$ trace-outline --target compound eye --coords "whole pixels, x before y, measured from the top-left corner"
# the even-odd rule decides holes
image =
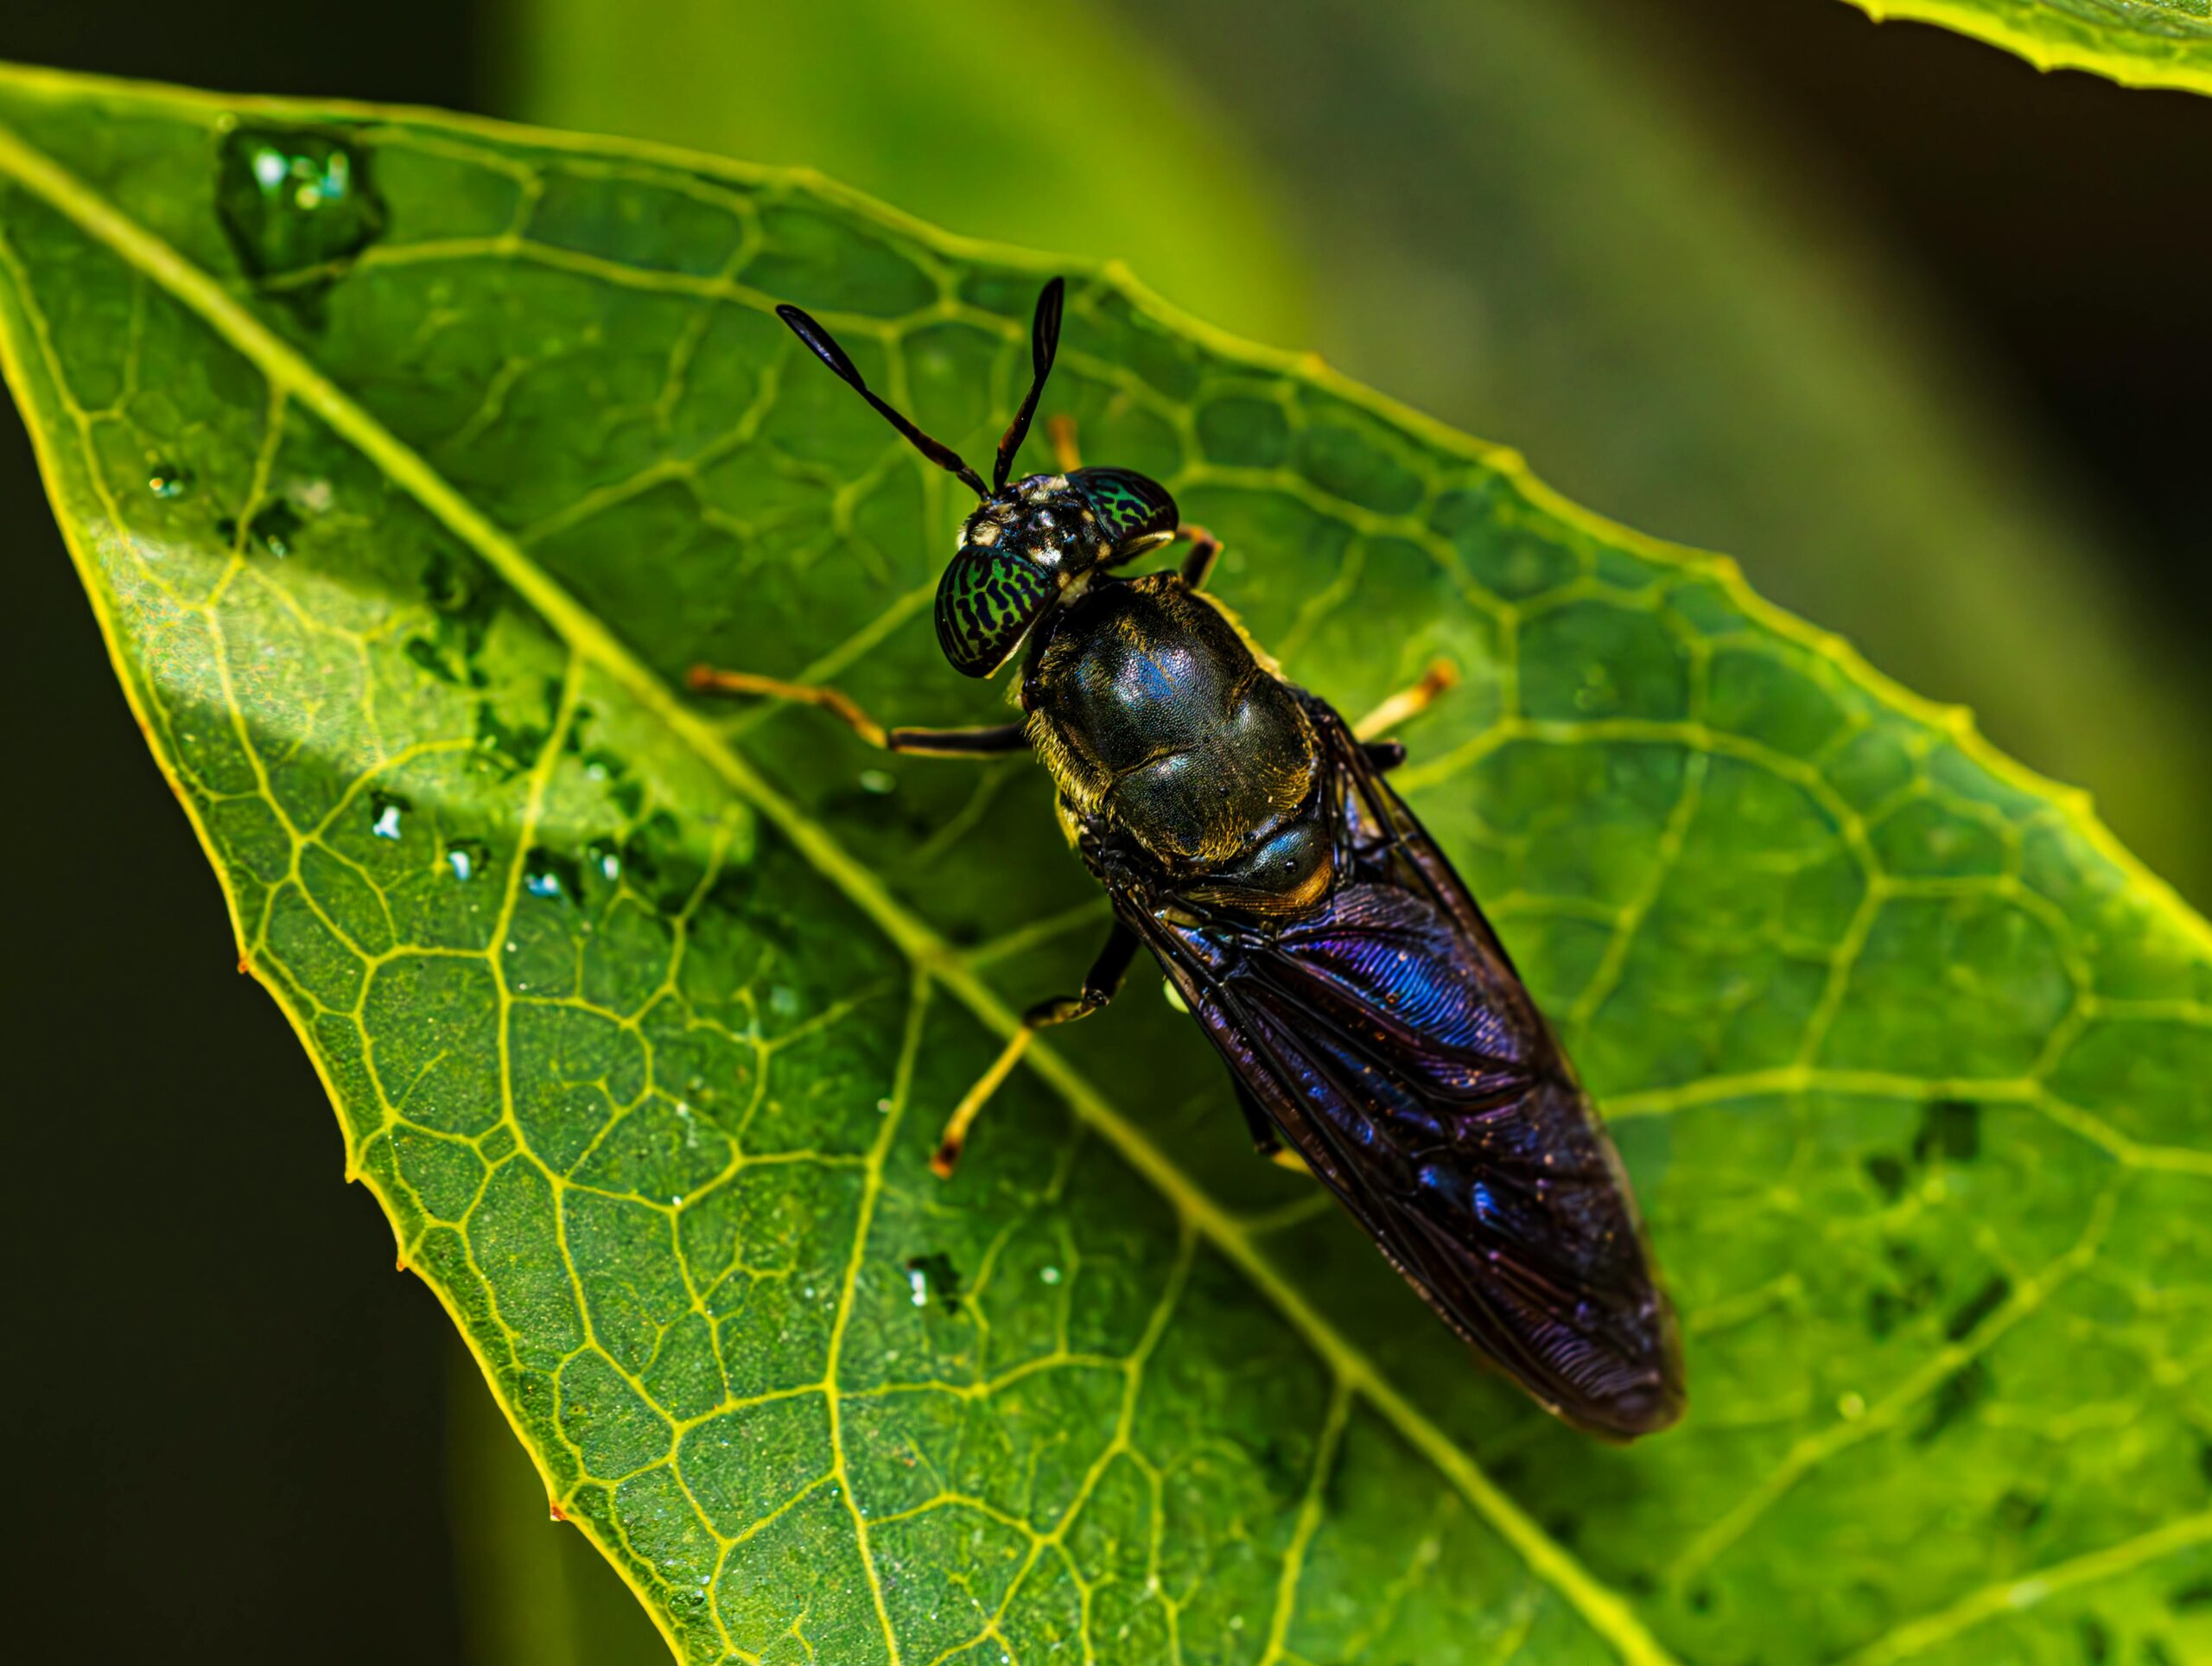
[[[1124,561],[1171,541],[1179,525],[1179,514],[1173,496],[1160,485],[1133,471],[1110,467],[1077,469],[1067,476],[1070,486],[1080,491],[1104,531],[1113,561]]]
[[[1058,588],[1052,575],[1034,563],[1010,550],[969,544],[962,549],[942,576],[936,600],[935,618],[940,646],[953,666],[966,676],[985,678],[1005,664]]]

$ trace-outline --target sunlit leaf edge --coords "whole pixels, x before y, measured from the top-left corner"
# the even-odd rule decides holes
[[[1875,22],[1916,22],[1942,27],[2012,53],[2044,72],[2068,68],[2095,74],[2129,87],[2168,88],[2212,95],[2212,21],[2200,25],[2205,32],[2196,39],[2160,38],[2141,31],[2099,27],[2085,18],[2061,16],[2039,0],[1844,0]]]

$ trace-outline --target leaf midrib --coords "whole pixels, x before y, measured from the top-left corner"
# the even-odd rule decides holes
[[[0,169],[195,314],[280,391],[320,416],[483,558],[583,659],[594,664],[661,721],[894,942],[916,969],[954,994],[992,1031],[1011,1037],[1020,1021],[943,939],[899,905],[879,880],[755,771],[751,764],[453,485],[245,308],[211,276],[9,128],[0,124]],[[1490,1479],[1471,1457],[1314,1308],[1257,1249],[1243,1229],[1055,1051],[1041,1044],[1030,1048],[1027,1060],[1079,1117],[1098,1132],[1274,1304],[1348,1389],[1363,1396],[1446,1477],[1498,1536],[1631,1666],[1676,1666],[1623,1597],[1597,1579]]]

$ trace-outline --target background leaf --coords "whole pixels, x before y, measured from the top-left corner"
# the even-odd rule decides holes
[[[1726,564],[1649,544],[1564,506],[1494,454],[1293,361],[1218,341],[1124,285],[1078,272],[1059,402],[1096,455],[1155,470],[1231,543],[1221,587],[1297,677],[1355,709],[1445,652],[1470,680],[1415,729],[1417,803],[1464,862],[1618,1125],[1691,1330],[1692,1421],[1628,1453],[1592,1448],[1484,1379],[1300,1181],[1250,1160],[1201,1041],[1141,986],[1016,1084],[949,1187],[923,1172],[935,1125],[1023,1001],[1079,970],[1103,911],[1052,833],[1035,772],[881,760],[800,714],[694,710],[669,690],[693,658],[829,677],[908,722],[987,713],[936,661],[923,607],[957,505],[764,316],[767,297],[803,295],[930,424],[975,448],[1007,399],[1040,262],[945,239],[802,178],[422,116],[228,100],[14,72],[0,86],[0,341],[121,673],[226,883],[247,953],[303,1032],[409,1260],[454,1311],[563,1507],[617,1561],[683,1652],[866,1661],[1050,1655],[1294,1660],[1895,1658],[2202,1649],[2212,1529],[2204,1397],[2206,930],[2085,816],[1821,637],[1754,602]],[[268,152],[302,225],[272,243],[238,202]]]
[[[2014,52],[2042,69],[2072,68],[2102,74],[2125,85],[2212,92],[2212,9],[2202,0],[1847,0],[1878,21],[1891,19],[1919,21],[1947,27]]]
[[[956,93],[1034,22],[1008,0],[944,0],[921,16],[893,0],[834,0],[804,15],[743,0],[677,0],[646,29],[609,0],[505,0],[514,47],[499,96],[504,114],[775,162],[804,162],[957,232],[1124,262],[1175,302],[1252,338],[1315,347],[1334,365],[1471,431],[1509,434],[1548,480],[1641,529],[1737,555],[1764,593],[1845,634],[1910,686],[1972,707],[1993,739],[2042,770],[2092,790],[2114,828],[2186,895],[2212,895],[2212,730],[2196,720],[2212,692],[2191,643],[2114,584],[2115,552],[2136,535],[2085,488],[2076,461],[2037,430],[2021,389],[1971,351],[1847,203],[1770,128],[1670,60],[1670,23],[1609,0],[1402,0],[1383,9],[1338,0],[1193,6],[1150,0],[1054,6],[1053,40],[1086,73],[1058,79],[1044,110]],[[1223,142],[1241,134],[1266,165]]]

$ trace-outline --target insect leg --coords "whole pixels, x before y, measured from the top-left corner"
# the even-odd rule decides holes
[[[1021,750],[1027,745],[1026,728],[1019,723],[954,729],[899,728],[886,729],[842,691],[829,687],[789,682],[696,664],[687,672],[687,685],[696,692],[733,696],[756,696],[784,699],[813,705],[837,717],[869,745],[899,753],[949,757],[995,754]]]
[[[1427,709],[1438,696],[1458,684],[1460,674],[1450,662],[1440,658],[1433,662],[1417,684],[1389,697],[1351,726],[1356,738],[1365,741],[1409,719]],[[1378,767],[1390,767],[1378,760]]]
[[[1046,435],[1058,467],[1062,474],[1071,473],[1080,467],[1080,458],[1077,442],[1077,429],[1074,419],[1064,413],[1047,418]]]
[[[1281,1142],[1270,1119],[1254,1095],[1240,1080],[1233,1083],[1237,1103],[1246,1122],[1256,1153],[1272,1159],[1281,1151]]]
[[[1197,592],[1204,588],[1222,547],[1220,540],[1204,527],[1192,524],[1184,524],[1175,533],[1176,539],[1190,541],[1193,547],[1182,563],[1180,575],[1186,588]]]
[[[1379,773],[1386,773],[1403,764],[1408,754],[1402,743],[1394,741],[1363,743],[1362,749],[1372,767]]]
[[[964,1145],[969,1127],[1020,1059],[1038,1029],[1080,1019],[1108,1004],[1117,993],[1140,942],[1134,932],[1117,921],[1087,974],[1080,995],[1052,998],[1035,1003],[1024,1013],[1020,1026],[987,1071],[955,1109],[931,1162],[931,1170],[942,1179],[950,1178]]]

